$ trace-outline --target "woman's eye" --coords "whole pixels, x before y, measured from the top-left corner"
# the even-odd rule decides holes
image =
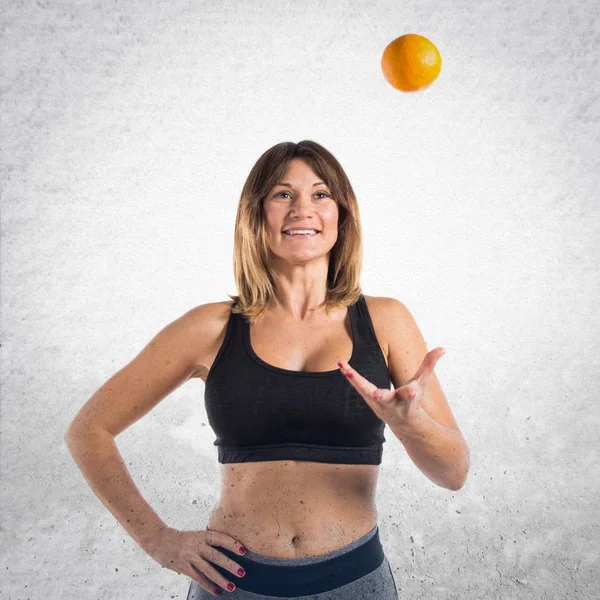
[[[277,194],[277,197],[284,195],[284,194],[289,195],[289,192],[285,191],[284,191]],[[317,192],[317,195],[323,194],[326,197],[330,197],[328,193],[324,192]]]

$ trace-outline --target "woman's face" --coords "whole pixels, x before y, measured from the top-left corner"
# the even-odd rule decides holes
[[[300,263],[328,256],[338,237],[338,204],[332,197],[329,189],[303,160],[297,158],[292,160],[280,182],[270,190],[264,202],[266,225],[267,243],[273,254],[290,263]],[[287,235],[283,230],[292,229],[316,229],[319,233],[312,235]]]

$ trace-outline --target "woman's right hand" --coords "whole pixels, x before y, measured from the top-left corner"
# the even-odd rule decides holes
[[[165,527],[143,548],[151,557],[164,567],[186,575],[193,579],[201,586],[213,595],[222,595],[222,589],[232,592],[227,587],[231,582],[220,574],[210,563],[214,563],[231,572],[238,578],[244,576],[237,573],[241,566],[213,546],[217,545],[226,548],[239,555],[243,555],[240,551],[242,544],[226,533],[212,530],[180,531],[170,527]]]

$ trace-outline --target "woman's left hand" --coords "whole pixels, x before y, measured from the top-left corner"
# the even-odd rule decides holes
[[[445,348],[439,347],[428,352],[415,375],[407,382],[394,390],[378,388],[362,376],[345,361],[341,361],[337,363],[343,373],[379,418],[390,426],[406,426],[417,413],[425,411],[421,406],[421,401],[426,387],[432,376],[434,368],[438,360],[445,352]]]

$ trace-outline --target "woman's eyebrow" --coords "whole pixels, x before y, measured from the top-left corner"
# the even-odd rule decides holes
[[[275,185],[287,186],[288,187],[292,187],[291,184],[284,182],[280,182]],[[326,185],[324,182],[320,181],[317,182],[313,184],[313,188],[314,187],[318,185]]]

